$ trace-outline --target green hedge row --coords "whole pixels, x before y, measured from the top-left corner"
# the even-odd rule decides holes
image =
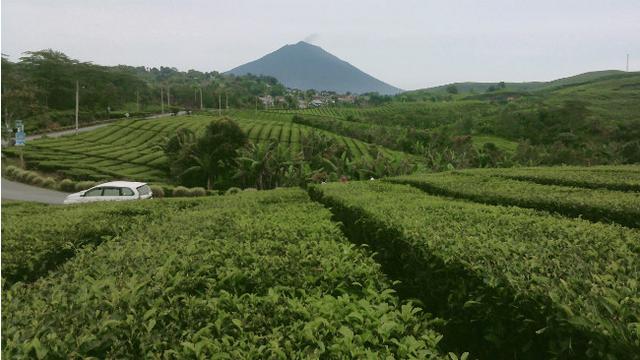
[[[27,203],[13,203],[2,208],[2,276],[6,286],[19,281],[30,282],[44,276],[50,271],[74,256],[76,252],[89,245],[94,246],[107,239],[115,237],[131,229],[140,222],[144,223],[161,218],[159,211],[153,211],[154,204],[145,200],[144,202],[119,205],[103,203],[89,210],[84,206],[56,206]]]
[[[433,194],[449,196],[495,205],[511,205],[555,212],[568,216],[588,219],[593,221],[614,222],[631,227],[640,227],[640,193],[595,189],[591,190],[571,187],[538,184],[483,175],[474,175],[470,173],[448,172],[435,174],[420,174],[390,178],[390,182],[412,185]]]
[[[80,251],[58,271],[28,286],[18,282],[2,295],[3,358],[165,358],[274,359],[341,358],[445,358],[436,347],[442,336],[432,329],[441,322],[432,320],[413,305],[400,303],[378,265],[361,249],[349,243],[330,219],[330,212],[311,202],[302,190],[277,190],[266,192],[249,192],[230,197],[158,200],[153,203],[166,216],[162,220],[119,235],[95,248]],[[83,208],[89,215],[101,207],[91,205]],[[122,215],[119,221],[128,222],[130,217]]]
[[[509,358],[528,359],[551,358],[637,358],[640,353],[640,303],[639,278],[640,232],[615,225],[595,224],[584,220],[566,219],[527,209],[484,205],[430,196],[412,187],[381,182],[354,182],[347,184],[332,184],[310,187],[311,196],[331,208],[337,220],[343,222],[345,231],[352,241],[365,243],[372,247],[391,278],[401,280],[400,294],[406,297],[415,297],[424,301],[428,310],[448,321],[444,341],[452,346],[466,345],[472,352],[486,358]]]
[[[500,169],[484,170],[465,170],[464,173],[492,175],[510,179],[527,181],[545,185],[553,185],[568,186],[595,189],[605,189],[623,191],[633,191],[640,192],[640,171],[635,171],[627,166],[621,166],[616,170],[605,170],[598,168],[553,167]]]

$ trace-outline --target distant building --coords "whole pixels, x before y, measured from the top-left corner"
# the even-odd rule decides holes
[[[345,95],[337,97],[338,102],[343,103],[353,104],[355,103],[356,97],[353,95]]]
[[[298,100],[298,108],[301,109],[306,109],[307,107],[307,103],[303,100]]]
[[[274,100],[272,96],[268,95],[267,95],[263,97],[259,97],[259,99],[265,107],[269,107],[274,105]]]
[[[315,107],[320,107],[324,105],[324,101],[319,99],[315,99],[310,102],[310,106]]]

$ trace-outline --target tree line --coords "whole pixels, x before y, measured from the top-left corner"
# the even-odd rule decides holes
[[[121,65],[115,66],[103,66],[73,59],[61,52],[49,49],[25,53],[18,61],[14,62],[2,56],[2,114],[5,127],[11,127],[16,119],[23,120],[29,131],[71,125],[75,119],[75,101],[76,85],[79,89],[79,119],[84,123],[102,119],[122,117],[127,113],[131,115],[142,115],[164,111],[173,112],[179,109],[224,108],[254,107],[256,96],[269,95],[276,96],[285,94],[286,88],[273,77],[250,75],[241,76],[227,75],[215,71],[205,72],[193,70],[183,71],[170,67],[151,68]]]

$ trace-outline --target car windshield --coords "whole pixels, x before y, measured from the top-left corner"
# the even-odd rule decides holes
[[[148,185],[143,185],[137,188],[137,189],[139,193],[141,196],[148,195],[152,192],[151,191]]]

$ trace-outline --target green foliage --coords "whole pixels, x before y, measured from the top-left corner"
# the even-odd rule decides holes
[[[149,186],[152,192],[152,196],[155,198],[161,198],[165,197],[165,194],[164,189],[160,186],[155,185],[151,185]]]
[[[392,178],[388,181],[416,186],[432,194],[449,196],[497,205],[511,205],[555,212],[569,216],[605,222],[614,222],[631,227],[640,227],[640,193],[598,189],[590,190],[572,187],[552,185],[542,185],[497,177],[487,176],[491,172],[476,172],[470,170],[463,173],[453,172],[426,175],[420,174]]]
[[[527,181],[545,185],[554,185],[569,186],[593,189],[603,189],[640,192],[640,167],[636,166],[618,166],[610,170],[606,168],[598,167],[585,168],[581,167],[549,167],[521,168],[494,170],[488,171],[487,174],[517,180]]]
[[[81,206],[54,206],[25,203],[3,208],[2,217],[2,225],[3,249],[2,253],[3,279],[8,286],[18,281],[31,281],[46,275],[48,271],[63,263],[83,247],[89,245],[94,246],[131,228],[146,215],[150,212],[150,206],[140,205],[121,206],[117,208],[110,204],[103,204],[92,211],[87,211]],[[126,220],[127,214],[132,216]]]
[[[30,142],[25,149],[25,158],[30,167],[46,173],[57,173],[75,180],[105,181],[114,179],[166,184],[171,182],[171,174],[184,174],[175,182],[189,187],[206,185],[206,177],[197,169],[184,173],[190,168],[197,165],[192,157],[197,138],[203,135],[205,126],[213,119],[209,116],[181,116],[154,120],[128,120],[114,123],[99,129],[70,137],[43,139]],[[240,154],[240,158],[245,157],[256,160],[250,149],[268,146],[272,142],[278,143],[276,154],[283,166],[276,184],[275,180],[264,187],[305,185],[315,170],[301,163],[302,141],[312,128],[290,122],[290,117],[269,113],[246,113],[238,112],[233,118],[254,144]],[[326,140],[337,146],[350,149],[350,162],[360,161],[367,170],[374,168],[373,161],[383,155],[389,171],[391,167],[400,168],[405,161],[400,154],[381,147],[373,147],[363,142],[322,131],[323,136],[335,140]],[[256,187],[257,178],[225,170],[217,180],[217,188],[224,189],[233,186]],[[15,149],[5,149],[6,154],[15,157],[19,155]],[[358,169],[350,169],[350,173],[357,177]]]
[[[170,162],[170,167],[173,174],[177,179],[189,178],[204,179],[208,190],[212,190],[215,179],[223,176],[231,171],[235,165],[234,160],[239,149],[247,144],[247,136],[235,121],[224,118],[209,123],[201,136],[197,137],[190,129],[178,129],[175,135],[169,139],[164,147],[164,151]]]
[[[277,190],[266,192],[241,193],[235,196],[198,199],[168,199],[126,204],[106,204],[112,214],[102,217],[105,204],[91,204],[61,209],[68,212],[81,210],[85,216],[112,224],[131,223],[132,211],[139,217],[131,231],[123,231],[94,248],[83,248],[56,271],[29,285],[18,283],[3,288],[2,305],[3,342],[2,355],[8,358],[42,357],[53,358],[79,357],[116,358],[396,358],[445,359],[436,346],[443,336],[433,330],[439,324],[410,303],[400,303],[379,267],[365,252],[344,239],[337,225],[331,222],[329,210],[310,202],[301,190]],[[41,212],[42,206],[3,204],[3,217],[8,212],[27,214]],[[25,226],[51,223],[41,218],[26,217]],[[71,226],[62,226],[72,240],[82,236]]]
[[[45,177],[43,181],[41,185],[41,186],[46,188],[53,189],[57,188],[57,184],[55,179],[51,177]]]
[[[207,190],[201,187],[195,187],[190,189],[189,190],[189,196],[193,197],[197,197],[206,196],[207,194]]]
[[[403,296],[422,300],[428,310],[448,320],[444,333],[444,346],[465,346],[475,354],[488,358],[625,358],[640,351],[640,341],[637,322],[640,315],[637,258],[640,253],[640,235],[637,230],[579,220],[566,219],[527,209],[477,204],[426,195],[416,188],[376,181],[314,186],[309,189],[313,197],[332,209],[335,217],[344,224],[345,233],[354,241],[369,244],[388,275],[401,281],[398,290]]]
[[[200,104],[208,108],[219,108],[219,95],[232,107],[253,107],[255,96],[267,94],[282,95],[286,89],[275,78],[264,76],[227,76],[214,71],[205,73],[193,70],[181,72],[174,68],[165,67],[155,68],[125,66],[121,65],[110,67],[80,62],[58,51],[49,49],[27,52],[18,62],[14,63],[2,57],[2,114],[7,122],[23,118],[28,132],[64,127],[71,124],[74,119],[74,98],[77,80],[80,87],[80,104],[79,121],[84,124],[103,119],[123,118],[127,112],[133,117],[161,111],[160,96],[164,90],[165,109],[174,113],[179,110],[200,108]],[[194,91],[199,91],[199,96],[194,97]]]
[[[99,184],[93,181],[82,181],[75,184],[75,191],[81,191],[86,190],[93,187]]]
[[[18,167],[12,165],[8,165],[3,168],[4,172],[5,175],[10,178],[12,179],[19,169]]]
[[[172,190],[172,194],[170,194],[174,197],[185,197],[190,196],[190,193],[188,188],[181,186],[177,186]]]
[[[227,189],[225,193],[225,195],[232,195],[240,193],[242,190],[240,188],[234,187],[230,187],[232,188]]]
[[[59,185],[58,185],[61,191],[67,192],[71,192],[75,191],[75,185],[76,185],[72,180],[68,179],[64,179],[60,181]]]

